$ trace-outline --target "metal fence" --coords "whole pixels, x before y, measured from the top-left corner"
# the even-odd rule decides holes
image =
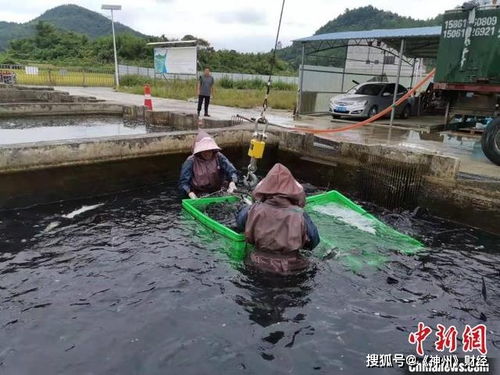
[[[16,84],[35,85],[60,86],[94,86],[113,87],[115,84],[114,69],[96,68],[64,67],[56,67],[39,64],[39,65],[0,65],[0,72],[7,73],[14,76]],[[197,78],[193,75],[171,74],[156,74],[153,68],[119,64],[118,67],[119,76],[136,75],[161,80],[168,80],[172,79],[183,80],[189,80]],[[226,78],[235,81],[255,80],[255,79],[267,82],[269,76],[263,75],[236,73],[212,72],[212,75],[216,80]],[[273,82],[279,82],[298,85],[298,77],[288,76],[273,76]],[[198,75],[203,74],[200,71]]]
[[[114,87],[114,69],[108,69],[76,68],[51,67],[40,65],[32,65],[28,66],[20,65],[0,65],[0,71],[5,72],[9,72],[14,78],[15,83],[19,84],[32,85],[57,86],[89,86],[110,87]]]
[[[182,79],[189,80],[195,78],[193,75],[171,74],[157,74],[153,68],[125,65],[120,64],[118,67],[119,76],[132,75],[136,75],[143,76],[155,79]],[[269,76],[265,75],[221,72],[211,72],[215,80],[225,78],[235,81],[252,80],[257,79],[267,83]],[[298,77],[294,76],[273,76],[273,82],[280,82],[298,85]],[[198,72],[199,76],[203,72]]]
[[[161,78],[161,76],[156,77],[154,68],[140,67],[139,66],[123,65],[119,64],[118,67],[118,71],[120,78],[121,76],[130,75],[137,75],[151,78],[155,79],[156,78]],[[194,77],[190,76],[185,76],[189,78],[187,79],[191,79]],[[179,79],[182,79],[182,75],[180,75]],[[174,77],[172,74],[172,78],[176,78],[178,77]]]

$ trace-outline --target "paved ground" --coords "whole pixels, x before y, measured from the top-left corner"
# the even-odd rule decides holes
[[[144,95],[139,95],[119,92],[115,92],[112,88],[90,87],[57,87],[57,90],[66,91],[73,95],[91,96],[108,101],[132,105],[144,105]],[[164,110],[177,111],[196,114],[197,103],[179,100],[159,98],[153,97],[153,110]],[[260,109],[250,110],[214,105],[210,105],[209,110],[211,117],[218,119],[230,119],[238,114],[248,117],[255,117],[260,115]],[[267,117],[271,122],[281,124],[290,120],[291,117],[289,111],[269,110]]]
[[[438,125],[442,124],[442,118],[425,116],[408,120],[398,120],[390,133],[386,120],[380,121],[375,124],[344,132],[325,134],[320,136],[330,139],[369,144],[389,144],[404,148],[409,148],[416,151],[437,153],[456,157],[461,159],[460,172],[472,175],[477,175],[500,180],[500,167],[493,164],[483,154],[480,143],[480,137],[468,134],[458,135],[448,132],[430,132]],[[319,129],[336,128],[342,127],[350,123],[345,121],[332,121],[329,116],[319,117],[303,116],[299,121],[294,121],[291,113],[287,111],[269,110],[266,116],[270,122],[279,126],[288,128],[303,127]],[[142,105],[144,99],[142,95],[115,92],[109,88],[95,88],[59,87],[60,90],[67,91],[73,95],[81,95],[94,96],[100,99],[127,104]],[[196,103],[170,99],[153,98],[153,105],[155,110],[172,110],[192,113],[196,112]],[[210,113],[214,118],[229,119],[238,114],[248,117],[259,117],[260,109],[249,110],[213,105],[210,109]]]

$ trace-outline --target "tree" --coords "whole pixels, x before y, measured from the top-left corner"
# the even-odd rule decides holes
[[[101,37],[90,41],[85,35],[61,30],[46,22],[41,22],[36,25],[36,33],[34,37],[12,41],[7,54],[15,59],[55,63],[56,64],[110,64],[114,62],[113,43],[112,36]],[[269,74],[270,68],[271,54],[240,53],[234,50],[224,50],[216,51],[207,40],[190,35],[185,35],[181,40],[197,40],[199,48],[198,59],[201,67],[208,66],[217,71],[262,74]],[[153,46],[147,46],[148,42],[166,41],[165,36],[144,38],[129,34],[120,34],[116,36],[118,60],[125,63],[146,66],[153,66]],[[275,70],[275,74],[285,74],[293,72],[289,64],[277,58]]]

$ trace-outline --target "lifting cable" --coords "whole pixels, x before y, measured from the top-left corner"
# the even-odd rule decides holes
[[[283,0],[282,3],[275,43],[270,66],[270,72],[260,117],[256,119],[250,119],[255,123],[254,132],[250,144],[248,155],[250,158],[250,162],[246,176],[242,180],[247,187],[252,188],[258,183],[258,179],[255,173],[257,170],[257,161],[263,157],[265,145],[265,141],[267,137],[266,133],[269,123],[265,116],[265,113],[268,107],[268,100],[270,93],[274,68],[276,64],[276,55],[281,27],[284,8],[286,0]],[[392,105],[368,119],[354,124],[339,128],[333,129],[314,129],[297,127],[292,130],[313,134],[332,133],[345,131],[361,127],[369,124],[386,115],[410,97],[428,81],[434,76],[436,70],[434,69],[416,85]],[[263,130],[259,133],[259,124],[264,124]],[[251,120],[243,116],[237,115],[237,117],[246,120]]]
[[[268,122],[265,116],[265,113],[268,107],[268,100],[270,93],[272,82],[272,77],[275,65],[276,65],[276,58],[283,15],[286,0],[283,0],[282,3],[275,43],[270,64],[270,70],[267,84],[265,97],[262,106],[262,110],[259,119],[251,119],[255,124],[254,131],[247,156],[250,156],[250,162],[247,173],[243,180],[246,186],[252,188],[258,183],[258,179],[255,173],[257,170],[257,161],[263,157],[265,145],[265,141],[267,137],[266,133],[268,125]],[[263,124],[263,130],[259,133],[259,124]],[[237,116],[244,119],[246,118],[239,116]]]
[[[261,120],[265,120],[265,112],[268,107],[268,99],[270,92],[271,88],[273,71],[276,64],[276,54],[278,46],[281,27],[284,8],[286,0],[283,0],[280,15],[277,32],[275,42],[272,58],[270,66],[270,72],[267,84],[267,89],[263,104],[261,115]]]

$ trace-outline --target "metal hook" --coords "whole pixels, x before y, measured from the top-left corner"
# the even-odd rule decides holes
[[[243,182],[246,187],[252,189],[257,185],[259,181],[257,176],[254,173],[249,171],[246,176],[243,177]]]

